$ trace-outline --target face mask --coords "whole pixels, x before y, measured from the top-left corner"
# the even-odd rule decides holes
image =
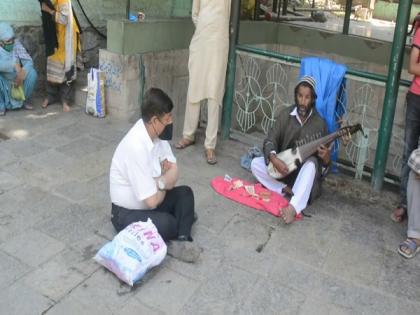
[[[9,52],[13,51],[14,45],[15,44],[4,44],[3,47],[3,49],[7,51],[8,52]]]
[[[171,140],[172,140],[173,132],[173,123],[166,125],[163,131],[162,132],[158,137],[159,137],[159,139],[168,141]]]

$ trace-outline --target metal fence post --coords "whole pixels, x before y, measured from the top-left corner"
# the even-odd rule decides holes
[[[223,101],[222,128],[222,139],[228,139],[230,134],[231,123],[233,106],[233,102],[235,83],[236,61],[236,46],[238,42],[239,30],[240,14],[241,4],[241,0],[232,0],[231,7],[230,29],[228,65],[227,68],[225,93]]]
[[[412,0],[408,0],[404,1],[399,1],[396,25],[394,32],[394,35],[389,66],[388,77],[386,85],[386,89],[380,127],[375,159],[374,168],[372,176],[372,186],[375,191],[381,190],[383,183],[392,132],[393,123],[397,98],[402,65],[408,24],[411,10]]]
[[[345,10],[345,14],[344,18],[343,27],[342,33],[346,35],[350,34],[349,33],[349,28],[350,20],[352,5],[352,0],[347,0],[346,3]]]

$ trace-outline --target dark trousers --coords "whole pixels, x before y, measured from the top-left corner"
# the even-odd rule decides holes
[[[407,185],[410,169],[407,163],[410,155],[418,146],[420,134],[420,95],[418,95],[408,92],[406,99],[407,100],[405,133],[403,154],[402,163],[401,179],[400,194],[400,202],[401,206],[407,208]]]
[[[51,104],[58,102],[66,102],[68,105],[72,97],[73,86],[73,82],[67,83],[65,82],[60,84],[47,82],[47,87],[48,103]]]
[[[112,204],[112,214],[111,221],[117,231],[120,231],[133,222],[143,221],[145,222],[149,217],[157,228],[159,233],[165,241],[176,239],[181,236],[191,237],[191,228],[194,221],[194,196],[190,187],[186,186],[178,186],[166,192],[166,195],[163,201],[157,208],[150,210],[132,209],[128,209]]]

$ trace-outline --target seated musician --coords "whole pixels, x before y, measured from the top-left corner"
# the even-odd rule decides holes
[[[306,208],[308,201],[320,196],[321,190],[321,174],[322,166],[328,166],[330,162],[330,149],[324,145],[319,146],[316,154],[304,161],[301,166],[289,174],[289,170],[285,162],[277,158],[276,154],[285,150],[305,144],[324,136],[327,135],[327,126],[325,122],[317,112],[315,106],[316,95],[315,88],[315,80],[309,76],[303,76],[295,87],[295,104],[282,110],[279,115],[277,120],[264,141],[263,145],[264,157],[254,158],[251,164],[251,169],[253,174],[259,182],[268,189],[283,195],[287,192],[292,196],[290,200],[289,205],[281,210],[281,214],[283,219],[286,224],[292,223],[296,215]],[[274,168],[285,177],[280,180],[275,179],[268,174],[267,167],[270,161]]]

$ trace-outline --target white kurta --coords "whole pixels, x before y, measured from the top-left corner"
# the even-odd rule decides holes
[[[188,99],[189,103],[196,103],[205,99],[212,98],[221,106],[223,100],[229,45],[229,27],[231,0],[194,0],[193,5],[192,16],[196,29],[190,44],[189,51],[189,76]]]

